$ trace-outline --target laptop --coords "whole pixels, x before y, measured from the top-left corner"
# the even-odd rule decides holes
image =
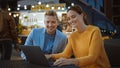
[[[52,67],[54,66],[55,67],[53,64],[54,63],[50,61],[50,63],[48,60],[45,56],[40,47],[38,46],[29,46],[21,45],[20,47],[23,52],[25,55],[28,62],[34,64],[45,66]]]

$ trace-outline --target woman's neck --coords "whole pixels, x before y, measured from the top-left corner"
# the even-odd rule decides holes
[[[82,33],[83,32],[86,30],[87,25],[83,24],[82,24],[77,28],[78,32]],[[84,22],[83,21],[83,23],[84,23]]]

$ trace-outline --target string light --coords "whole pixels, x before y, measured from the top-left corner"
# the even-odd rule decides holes
[[[46,6],[47,7],[49,7],[48,3]]]
[[[65,10],[65,7],[56,6],[47,4],[44,6],[48,8],[49,7],[52,9],[50,10],[55,10],[55,9],[58,10]],[[21,6],[19,3],[17,9],[18,10],[25,9],[26,10],[31,10],[27,8],[29,7],[27,5]],[[31,5],[31,8],[36,8],[37,10],[37,8],[35,5]],[[38,11],[41,11],[42,9],[38,8]],[[41,2],[38,2],[39,5],[41,5]],[[74,5],[74,3],[70,3],[73,5]],[[69,7],[68,6],[68,8],[69,8]],[[56,8],[57,8],[58,9],[56,9]],[[10,12],[10,9],[9,10]],[[45,9],[43,9],[43,10],[44,10]]]
[[[19,18],[20,19],[22,19],[21,15]]]
[[[15,13],[13,16],[14,17],[16,17]]]
[[[41,2],[39,0],[38,4],[41,5]]]
[[[58,10],[60,10],[60,7],[58,7]]]
[[[16,14],[16,16],[19,16],[19,14]]]
[[[28,6],[24,5],[24,9],[27,9],[27,7]]]
[[[33,8],[36,6],[32,5],[32,9]]]
[[[11,16],[11,13],[8,14]]]
[[[19,7],[22,5],[18,4],[18,8]]]
[[[71,6],[68,6],[68,10],[70,7]]]
[[[52,10],[54,10],[54,7],[51,7]]]
[[[74,6],[74,3],[71,3],[71,6]]]
[[[17,9],[18,10],[20,10],[19,6]]]
[[[8,7],[8,11],[11,11],[10,7],[9,9]]]
[[[65,10],[65,8],[62,8],[62,10]]]

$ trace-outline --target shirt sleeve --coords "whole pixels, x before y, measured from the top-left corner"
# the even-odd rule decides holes
[[[33,43],[33,37],[32,39],[33,35],[34,29],[33,29],[28,36],[25,42],[26,47],[28,45],[32,45]],[[22,50],[21,52],[21,58],[25,60],[26,60],[26,57],[24,53],[23,52]]]
[[[25,42],[25,45],[33,45],[33,39],[34,29],[33,29],[28,36]]]

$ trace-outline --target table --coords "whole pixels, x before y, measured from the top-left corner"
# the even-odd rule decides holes
[[[3,60],[0,60],[0,68],[79,68],[77,67],[72,65],[59,67],[48,67],[39,65],[31,64],[25,61],[21,60],[10,60],[12,61],[5,60],[1,61]]]
[[[21,60],[22,61],[11,61],[3,60],[5,61],[0,61],[0,68],[42,68],[42,66],[40,66],[32,64],[29,63]],[[45,68],[47,68],[46,66]]]

